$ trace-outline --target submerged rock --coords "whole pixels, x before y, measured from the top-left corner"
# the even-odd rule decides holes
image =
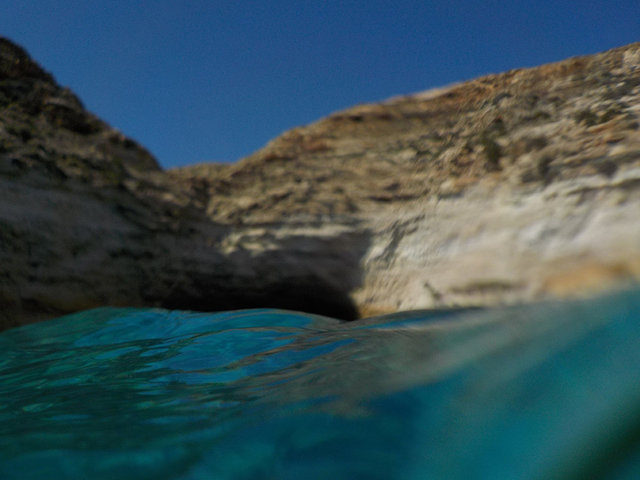
[[[0,39],[0,312],[3,328],[103,304],[215,310],[264,306],[288,308],[346,318],[406,309],[501,304],[601,290],[640,277],[640,44],[534,68],[516,70],[377,104],[356,106],[282,135],[254,154],[234,165],[201,165],[162,172],[149,152],[88,112],[70,91],[62,88],[15,44]]]

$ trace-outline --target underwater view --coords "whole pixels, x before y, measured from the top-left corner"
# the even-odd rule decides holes
[[[248,310],[209,314],[153,309],[96,309],[3,332],[0,336],[0,473],[1,479],[415,479],[640,479],[640,290],[636,289],[588,300],[556,302],[482,310],[416,311],[345,323],[329,318],[281,310]]]

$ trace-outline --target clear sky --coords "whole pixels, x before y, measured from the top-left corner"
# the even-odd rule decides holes
[[[295,126],[310,123],[328,114],[359,103],[382,100],[398,94],[408,94],[486,74],[593,53],[640,40],[640,0],[590,0],[581,2],[550,0],[473,1],[349,0],[146,0],[6,0],[0,7],[0,33],[20,44],[63,85],[77,93],[88,109],[147,147],[165,167],[209,161],[232,161],[252,153],[278,134]]]

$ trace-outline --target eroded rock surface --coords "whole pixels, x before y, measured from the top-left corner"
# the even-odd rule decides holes
[[[4,327],[99,305],[146,305],[208,310],[265,306],[297,309],[345,318],[403,309],[500,304],[595,291],[640,277],[640,44],[530,69],[516,70],[377,104],[357,106],[281,135],[255,154],[233,165],[202,165],[162,172],[149,152],[87,112],[72,93],[60,87],[14,43],[0,39],[0,307]]]
[[[605,53],[487,77],[378,104],[357,106],[310,125],[289,131],[246,160],[209,176],[207,214],[218,221],[244,225],[247,236],[251,225],[331,224],[371,231],[371,246],[361,261],[364,282],[352,295],[362,312],[371,313],[403,309],[460,305],[487,305],[594,291],[640,276],[640,43]]]

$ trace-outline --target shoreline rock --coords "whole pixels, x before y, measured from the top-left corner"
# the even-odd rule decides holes
[[[640,278],[640,43],[539,67],[515,70],[376,104],[360,105],[282,134],[251,156],[232,165],[201,165],[163,172],[148,151],[89,113],[72,93],[62,88],[15,44],[0,38],[0,329],[100,305],[141,306],[214,310],[261,307],[287,308],[345,318],[410,309],[497,305],[594,292]]]

